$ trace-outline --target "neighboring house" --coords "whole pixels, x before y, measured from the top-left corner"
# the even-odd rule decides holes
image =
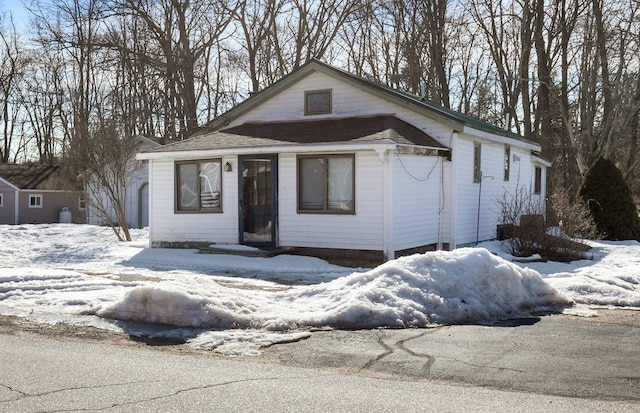
[[[495,238],[499,215],[493,200],[506,191],[514,192],[517,187],[531,189],[532,197],[545,200],[545,169],[551,165],[539,156],[540,145],[536,142],[418,98],[361,78],[314,60],[214,120],[201,132],[186,140],[139,154],[138,159],[150,161],[150,242],[152,246],[175,245],[191,246],[212,243],[244,244],[257,247],[310,248],[375,252],[386,259],[411,252],[437,248],[453,248]]]
[[[57,166],[0,164],[0,224],[35,224],[65,222],[82,223],[86,222],[85,206],[81,191],[61,176],[61,168]]]
[[[148,179],[149,173],[147,161],[140,161],[132,158],[128,168],[127,183],[125,190],[125,210],[127,223],[130,228],[142,228],[149,226],[149,194]],[[96,188],[92,185],[85,185],[85,192],[87,195],[87,209],[88,223],[94,225],[107,225],[108,223],[104,213],[100,212],[94,205],[105,205],[105,209],[111,215],[111,219],[115,221],[115,214],[103,187]],[[138,141],[137,146],[137,151],[143,151],[161,146],[164,143],[154,139],[137,136]]]

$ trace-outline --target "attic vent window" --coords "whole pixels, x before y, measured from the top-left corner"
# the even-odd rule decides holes
[[[327,114],[332,113],[332,101],[331,90],[318,90],[314,91],[305,91],[305,115]]]

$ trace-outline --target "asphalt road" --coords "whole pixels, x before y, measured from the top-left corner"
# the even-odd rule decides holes
[[[354,331],[317,331],[307,340],[268,348],[260,358],[227,358],[169,343],[132,341],[127,337],[90,329],[79,330],[68,326],[48,327],[26,324],[10,318],[0,318],[0,412],[104,411],[109,412],[150,411],[177,412],[288,412],[292,411],[333,412],[454,412],[547,412],[640,411],[640,311],[603,311],[597,318],[582,318],[557,315],[525,320],[513,320],[498,326],[455,326],[430,329]]]

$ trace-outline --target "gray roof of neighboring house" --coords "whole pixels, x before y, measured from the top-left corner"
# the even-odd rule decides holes
[[[73,184],[63,178],[60,173],[61,169],[60,166],[53,166],[25,164],[0,164],[0,177],[20,189],[39,190],[78,190],[78,188],[74,188]]]
[[[360,142],[373,142],[385,140],[390,140],[401,145],[413,145],[444,150],[448,149],[433,138],[419,129],[393,116],[369,116],[371,117],[329,118],[308,121],[274,122],[250,122],[218,131],[201,134],[186,140],[161,147],[153,150],[153,152],[165,152],[241,148],[329,143]]]

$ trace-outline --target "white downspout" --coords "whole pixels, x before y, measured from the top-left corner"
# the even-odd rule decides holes
[[[383,251],[385,261],[392,260],[395,258],[395,250],[393,226],[393,192],[392,187],[393,173],[392,150],[376,150],[377,153],[382,164],[383,174],[383,232]]]
[[[16,190],[14,194],[14,223],[15,225],[19,224],[19,210],[20,204],[19,200],[20,196],[20,190]]]
[[[458,164],[457,157],[458,153],[457,149],[458,141],[458,133],[454,132],[452,135],[451,144],[451,172],[450,195],[451,202],[450,229],[450,241],[449,250],[454,250],[457,246],[457,231],[456,224],[458,219],[457,196],[458,184],[459,186],[458,177]]]
[[[148,247],[152,247],[152,243],[154,238],[153,235],[154,222],[153,221],[153,212],[154,210],[153,205],[153,201],[154,197],[152,191],[154,187],[153,184],[153,171],[154,167],[152,158],[148,162],[148,212],[148,221],[149,243]]]
[[[442,233],[442,218],[444,210],[445,200],[444,175],[445,171],[444,162],[444,157],[441,157],[437,160],[441,163],[440,173],[438,199],[438,228],[436,250],[443,250]]]

